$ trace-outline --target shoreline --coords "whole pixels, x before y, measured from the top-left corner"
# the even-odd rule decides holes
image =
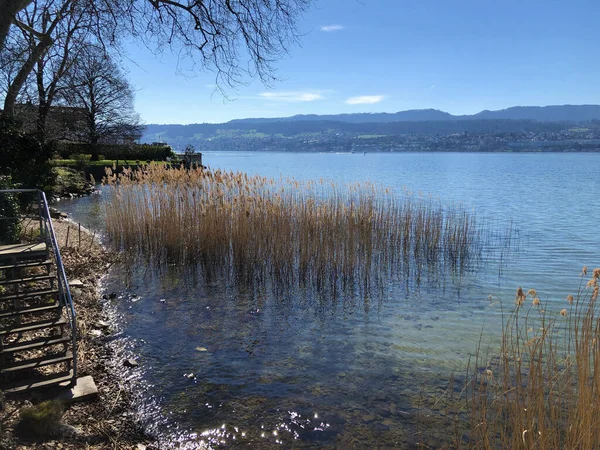
[[[98,388],[98,398],[88,402],[66,405],[59,432],[47,438],[34,439],[28,436],[19,436],[15,431],[21,408],[52,398],[50,392],[36,391],[5,399],[0,437],[0,449],[79,449],[83,447],[91,449],[109,449],[119,448],[152,449],[153,440],[145,431],[138,419],[132,405],[133,392],[114,370],[122,365],[113,361],[123,358],[110,344],[111,337],[117,332],[107,313],[101,291],[102,281],[117,257],[102,246],[90,231],[81,226],[81,239],[78,230],[78,224],[69,220],[52,219],[69,281],[80,280],[83,286],[71,288],[77,314],[79,378],[91,374]],[[67,232],[70,236],[67,246]]]

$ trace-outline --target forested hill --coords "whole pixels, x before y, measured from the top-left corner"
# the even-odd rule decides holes
[[[439,149],[497,151],[506,150],[513,144],[562,141],[558,148],[563,149],[563,141],[596,139],[600,137],[600,106],[596,105],[566,106],[516,107],[498,111],[484,111],[471,116],[454,116],[438,110],[418,110],[377,114],[307,115],[282,118],[235,120],[220,124],[163,125],[151,124],[147,126],[142,141],[147,143],[156,142],[166,142],[180,152],[189,144],[201,151],[220,150],[342,151],[359,151],[365,147],[386,149],[390,151],[405,151],[409,149]]]
[[[201,139],[215,139],[236,136],[240,137],[293,136],[323,133],[351,133],[363,135],[392,135],[407,134],[428,135],[462,133],[493,133],[559,131],[564,128],[564,124],[548,122],[539,122],[528,120],[483,120],[458,121],[386,122],[372,122],[358,123],[320,120],[308,121],[255,122],[235,121],[219,124],[161,125],[151,124],[147,126],[143,140],[148,141],[157,141],[162,140],[168,142],[176,138],[196,140]]]

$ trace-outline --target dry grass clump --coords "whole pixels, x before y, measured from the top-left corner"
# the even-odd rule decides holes
[[[237,280],[266,281],[285,286],[311,286],[336,292],[349,288],[369,288],[382,285],[390,276],[429,267],[445,265],[462,269],[479,255],[481,235],[473,216],[460,209],[445,210],[433,200],[416,200],[408,195],[401,198],[368,182],[341,186],[329,181],[300,181],[293,179],[276,180],[258,176],[198,168],[186,170],[151,164],[138,171],[125,170],[120,176],[108,172],[104,182],[111,187],[106,204],[107,233],[118,248],[132,250],[159,263],[175,264],[184,267],[200,267],[207,277],[224,274]]]
[[[597,304],[600,270],[596,268],[587,283],[582,282],[576,296],[569,295],[560,311],[553,305],[541,301],[534,290],[524,292],[520,287],[515,298],[516,308],[504,325],[501,352],[487,365],[481,366],[482,355],[478,352],[476,364],[478,371],[474,374],[468,397],[468,409],[471,415],[471,443],[474,448],[553,449],[596,449],[600,442],[600,344],[598,340],[600,329],[600,312]],[[584,269],[582,277],[588,272]]]

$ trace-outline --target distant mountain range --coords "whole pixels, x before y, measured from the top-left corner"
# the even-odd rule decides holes
[[[509,120],[531,120],[545,122],[583,122],[593,120],[600,120],[600,105],[555,105],[551,106],[517,106],[495,111],[485,110],[472,115],[455,115],[434,109],[409,110],[392,113],[368,113],[321,115],[298,115],[281,118],[253,118],[233,120],[227,123],[256,123],[302,121],[328,121],[358,123],[392,122],[405,121],[413,122],[426,121],[479,120],[496,120],[500,119]]]
[[[560,133],[566,130],[579,130],[582,134],[590,127],[594,128],[593,135],[600,129],[600,105],[564,105],[560,106],[518,106],[496,111],[484,111],[471,115],[454,115],[434,109],[400,111],[396,113],[370,113],[323,115],[299,115],[282,118],[256,118],[240,119],[218,124],[209,123],[184,125],[172,124],[148,124],[142,137],[144,143],[165,142],[171,145],[179,152],[190,144],[203,151],[229,149],[243,150],[248,149],[286,149],[303,150],[312,145],[317,150],[331,151],[339,145],[344,148],[367,139],[372,143],[386,140],[394,143],[410,141],[400,136],[448,136],[456,134],[473,134],[481,137],[516,134],[503,140],[533,139],[523,134],[534,133],[536,141],[559,139],[551,133]],[[585,136],[589,139],[589,131]]]

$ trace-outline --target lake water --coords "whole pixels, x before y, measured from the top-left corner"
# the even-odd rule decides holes
[[[120,299],[112,303],[124,335],[127,351],[140,360],[142,369],[134,376],[144,392],[138,405],[151,429],[168,445],[197,449],[200,441],[213,447],[268,448],[403,448],[423,442],[434,447],[442,443],[449,420],[444,414],[446,389],[452,373],[460,381],[481,337],[485,345],[497,345],[500,328],[500,301],[510,310],[517,287],[536,288],[541,299],[557,310],[563,307],[566,296],[576,291],[582,266],[599,266],[597,225],[600,221],[599,180],[600,154],[459,154],[425,153],[403,154],[332,154],[220,152],[204,154],[203,162],[211,167],[276,177],[307,179],[329,178],[339,182],[373,181],[394,189],[440,200],[444,205],[463,205],[500,236],[508,228],[518,251],[490,254],[482,266],[460,278],[451,275],[432,277],[419,285],[395,286],[381,299],[372,302],[347,299],[332,301],[305,296],[301,291],[280,297],[219,283],[199,284],[174,276],[159,276],[143,267],[129,268],[126,285],[122,270],[111,275],[106,289],[120,292]],[[62,203],[62,208],[76,220],[102,231],[102,195]]]

